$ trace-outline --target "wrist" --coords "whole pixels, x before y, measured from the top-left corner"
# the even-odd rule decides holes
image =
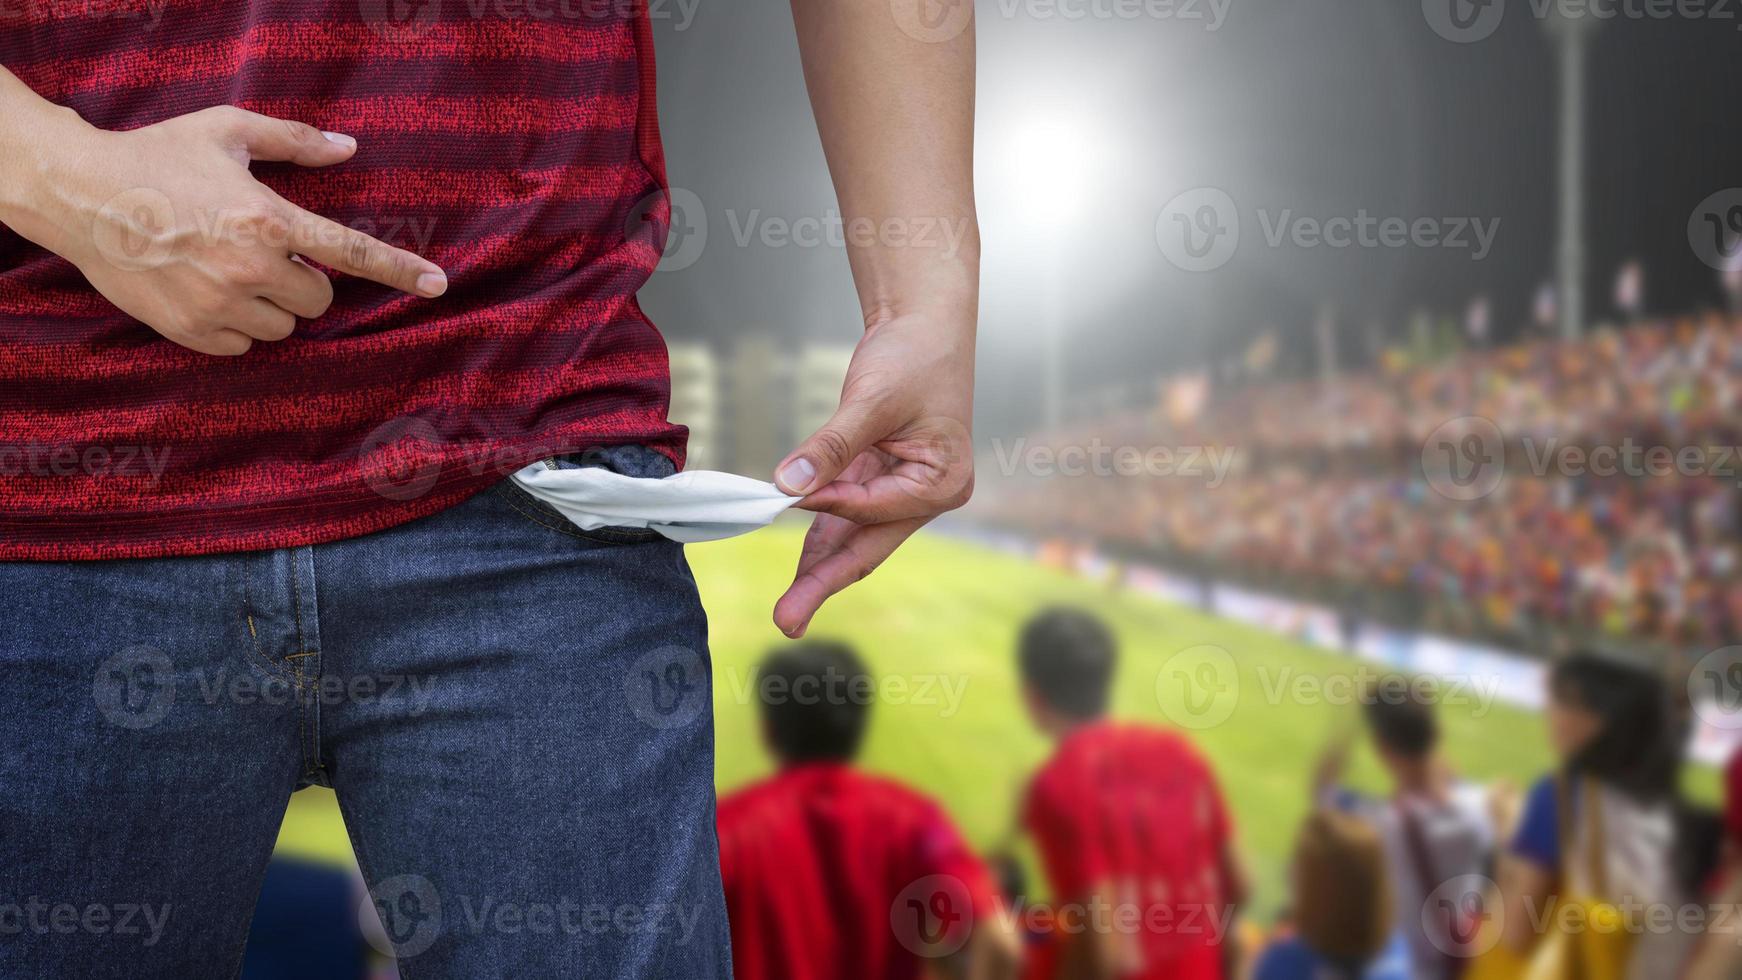
[[[977,328],[979,293],[978,264],[976,260],[968,263],[934,263],[910,276],[874,283],[862,290],[861,302],[866,330],[873,330],[887,323],[917,318],[926,320],[935,327],[955,328],[971,337]]]
[[[58,253],[57,243],[69,226],[72,212],[68,198],[78,167],[76,161],[86,154],[86,148],[99,131],[83,120],[74,110],[40,100],[26,106],[0,136],[0,221],[25,238]]]
[[[852,255],[852,265],[867,329],[900,319],[917,316],[972,332],[977,318],[980,270],[980,242],[978,226],[971,213],[949,220],[880,223],[880,227],[892,227],[905,233],[905,238],[892,233],[875,248],[859,250]]]

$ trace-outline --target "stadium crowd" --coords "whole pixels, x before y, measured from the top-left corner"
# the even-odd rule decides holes
[[[1466,352],[1426,365],[1390,363],[1368,374],[1338,376],[1333,383],[1255,383],[1215,393],[1194,409],[1102,418],[1033,439],[1053,452],[1092,445],[1135,448],[1131,461],[1166,446],[1170,459],[1225,459],[1224,467],[1109,467],[1073,480],[1004,461],[1005,480],[984,481],[979,514],[1026,530],[1064,534],[1242,578],[1256,578],[1441,630],[1503,637],[1534,647],[1600,642],[1695,651],[1742,642],[1742,458],[1742,319],[1714,316],[1604,331],[1578,343],[1540,342]]]

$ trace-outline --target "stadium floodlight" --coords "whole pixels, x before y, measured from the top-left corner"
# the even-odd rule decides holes
[[[984,189],[986,197],[998,201],[1018,227],[1009,229],[1025,246],[1035,267],[1035,279],[1045,298],[1035,307],[1043,341],[1042,397],[1046,424],[1050,430],[1062,421],[1067,357],[1063,343],[1065,304],[1065,266],[1073,252],[1072,241],[1091,233],[1097,217],[1090,213],[1101,181],[1097,176],[1097,152],[1105,152],[1092,114],[1067,112],[1059,107],[1024,114],[992,140],[990,159],[997,161],[993,179]]]
[[[1048,238],[1065,226],[1084,219],[1092,186],[1093,138],[1081,120],[1042,116],[1021,121],[1014,129],[1006,155],[1002,157],[1001,166],[1007,168],[1020,192],[1022,216],[1031,233]]]
[[[1560,295],[1560,333],[1563,340],[1577,340],[1583,333],[1585,311],[1585,224],[1586,62],[1590,37],[1600,24],[1593,15],[1568,13],[1557,8],[1544,24],[1556,44],[1559,63],[1559,223],[1557,264]]]

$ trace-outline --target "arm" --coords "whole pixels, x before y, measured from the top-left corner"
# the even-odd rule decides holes
[[[1499,863],[1499,887],[1503,911],[1502,940],[1511,951],[1519,955],[1528,955],[1541,937],[1533,924],[1539,921],[1555,887],[1555,874],[1530,860],[1516,855],[1508,854],[1501,857]]]
[[[1517,830],[1506,853],[1500,855],[1498,879],[1503,918],[1502,939],[1510,950],[1521,955],[1527,954],[1540,938],[1539,926],[1543,912],[1557,888],[1563,850],[1561,807],[1556,780],[1549,778],[1538,782],[1529,795]]]
[[[1244,948],[1239,927],[1240,915],[1250,899],[1251,877],[1232,840],[1225,840],[1222,845],[1219,861],[1219,870],[1225,891],[1226,918],[1225,925],[1227,931],[1221,938],[1225,978],[1241,976],[1253,951]]]
[[[790,494],[810,494],[801,506],[819,512],[804,546],[795,581],[776,606],[774,621],[788,636],[801,636],[823,601],[868,574],[927,521],[966,502],[972,487],[971,415],[979,251],[972,185],[974,45],[971,21],[957,35],[934,43],[903,32],[887,0],[793,0],[793,11],[811,99],[848,232],[848,254],[866,323],[835,416],[782,463],[775,479]]]
[[[1019,976],[1022,963],[1022,951],[1020,941],[1011,922],[1003,916],[992,916],[990,920],[976,923],[973,933],[963,949],[942,961],[940,973],[950,980],[1014,980]]]
[[[117,307],[177,344],[208,354],[241,355],[256,341],[281,340],[293,331],[296,319],[322,316],[333,298],[328,278],[298,256],[420,296],[439,296],[447,286],[442,270],[430,262],[296,207],[253,178],[248,169],[252,160],[285,161],[316,168],[345,162],[356,152],[355,140],[222,105],[128,132],[107,132],[89,125],[72,110],[47,102],[4,68],[0,70],[0,221],[26,239],[73,263],[94,288]]]
[[[1060,961],[1059,980],[1115,980],[1132,974],[1142,959],[1136,935],[1107,928],[1089,928],[1067,939]],[[1109,883],[1091,890],[1084,898],[1118,894]]]
[[[1336,791],[1343,781],[1354,742],[1354,732],[1344,729],[1337,732],[1322,751],[1314,768],[1311,793],[1314,806],[1322,805],[1330,795]]]

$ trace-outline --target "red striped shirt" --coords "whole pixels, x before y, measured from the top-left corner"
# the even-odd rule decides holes
[[[356,136],[362,148],[350,163],[320,170],[256,163],[256,177],[297,205],[427,257],[448,271],[450,290],[437,301],[414,299],[370,282],[335,275],[333,307],[286,339],[235,358],[212,358],[175,345],[108,304],[70,264],[0,227],[0,559],[103,559],[288,547],[367,533],[447,508],[541,456],[610,444],[647,443],[682,463],[684,430],[667,422],[669,383],[664,343],[634,298],[657,264],[670,216],[654,102],[654,61],[644,0],[574,0],[544,4],[479,0],[0,0],[0,62],[35,91],[104,129],[129,130],[216,105],[231,105]]]

